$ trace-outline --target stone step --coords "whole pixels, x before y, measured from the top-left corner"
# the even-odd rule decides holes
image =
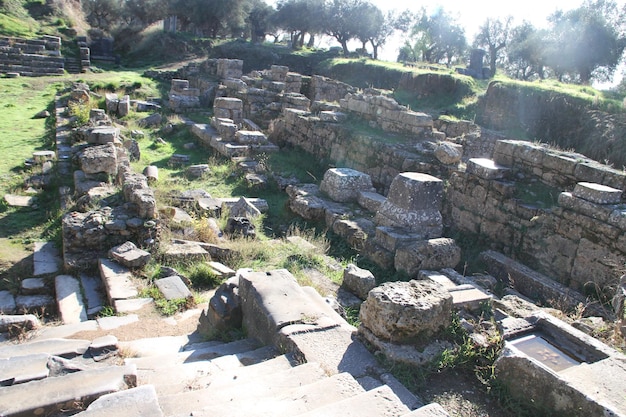
[[[244,366],[239,358],[235,355],[229,355],[210,360],[202,360],[182,363],[169,366],[158,366],[154,368],[138,369],[138,384],[150,384],[154,385],[159,395],[173,394],[187,390],[191,387],[205,385],[214,376],[223,371],[236,369]],[[276,354],[275,349],[262,348],[265,354],[257,353],[257,362],[250,363],[250,365],[273,358]],[[289,363],[283,367],[287,368],[290,364]],[[271,351],[271,356],[267,356]],[[127,363],[132,363],[132,361],[127,361]]]
[[[354,417],[396,417],[401,416],[410,412],[409,408],[402,403],[388,386],[384,385],[382,386],[355,396],[317,408],[313,410],[299,415],[301,417],[324,417],[331,416]]]
[[[342,373],[305,385],[288,388],[274,396],[265,396],[256,398],[252,401],[245,401],[245,393],[241,392],[241,398],[232,398],[219,404],[210,405],[193,413],[194,417],[209,417],[219,415],[253,415],[257,417],[292,417],[360,394],[366,392],[349,373]]]
[[[51,378],[0,388],[0,416],[49,415],[58,410],[71,411],[90,403],[102,395],[126,389],[135,386],[136,367],[129,365],[124,366],[113,366],[76,372],[61,377]]]
[[[153,384],[161,397],[191,390],[198,390],[214,386],[222,381],[227,383],[232,380],[244,378],[252,379],[277,372],[291,369],[294,365],[294,361],[290,357],[283,355],[245,368],[239,367],[224,368],[212,361],[205,361],[193,362],[168,368],[160,368],[156,370],[138,370],[138,381],[143,384]]]
[[[34,251],[34,275],[37,276],[51,274],[58,272],[61,261],[58,250],[53,242],[35,242]]]
[[[314,363],[307,363],[289,369],[276,372],[266,369],[263,374],[251,375],[248,370],[257,367],[261,367],[271,361],[260,364],[242,368],[238,373],[231,374],[227,372],[217,375],[206,388],[160,397],[160,403],[165,415],[176,416],[194,412],[219,402],[232,402],[236,403],[241,400],[254,401],[260,398],[279,395],[286,389],[302,385],[307,385],[320,380],[325,377],[325,373],[319,365]]]
[[[145,338],[128,341],[119,342],[119,348],[128,352],[128,357],[138,358],[171,354],[184,351],[188,347],[193,346],[188,336],[182,335],[184,336],[166,336],[149,338]],[[207,343],[219,344],[222,342],[208,342]]]
[[[85,340],[78,340],[70,339],[52,338],[28,343],[0,346],[0,359],[11,358],[36,354],[45,353],[56,356],[61,356],[66,358],[81,355],[86,352],[92,342]]]
[[[162,417],[163,414],[158,402],[158,397],[156,391],[152,385],[144,385],[138,387],[109,394],[104,395],[92,403],[86,410],[74,415],[77,417],[108,417],[112,416],[119,417]]]
[[[168,354],[136,358],[127,358],[124,362],[134,364],[140,369],[148,369],[155,370],[161,368],[166,368],[196,362],[213,360],[219,366],[225,366],[234,360],[238,362],[237,366],[249,365],[263,361],[272,358],[276,356],[276,350],[272,347],[265,347],[257,348],[259,343],[251,339],[243,339],[243,340],[227,343],[218,342],[211,345],[195,344],[190,346],[188,350]]]
[[[110,305],[114,305],[114,300],[127,299],[136,297],[138,293],[137,289],[132,281],[132,274],[128,269],[110,260],[101,258],[99,261],[99,266],[100,274],[106,290]]]
[[[48,362],[50,355],[46,353],[35,354],[10,358],[0,359],[0,386],[5,386],[23,383],[35,380],[47,378],[49,374]]]
[[[137,364],[142,364],[150,363],[157,364],[162,361],[167,366],[174,365],[178,363],[190,362],[213,359],[220,356],[233,355],[251,350],[257,349],[260,345],[258,341],[253,339],[243,339],[228,343],[217,342],[197,343],[190,344],[185,347],[185,343],[179,344],[176,350],[176,339],[162,339],[168,341],[171,346],[152,346],[153,351],[150,351],[150,343],[154,338],[149,339],[141,339],[129,342],[122,342],[121,345],[136,355],[135,358],[158,356],[156,358],[141,360],[136,360]]]
[[[64,324],[70,324],[80,322],[87,321],[87,314],[82,295],[80,283],[76,278],[68,275],[59,275],[55,277],[55,289],[58,312],[61,319]]]

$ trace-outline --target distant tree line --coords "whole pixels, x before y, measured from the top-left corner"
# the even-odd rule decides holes
[[[314,46],[317,38],[327,35],[337,41],[346,57],[350,54],[349,44],[354,41],[361,42],[361,53],[369,48],[373,59],[378,59],[379,50],[395,32],[403,33],[406,40],[398,55],[398,61],[423,62],[460,66],[466,62],[470,49],[479,48],[486,51],[488,64],[492,75],[499,70],[514,78],[525,80],[555,78],[561,81],[587,84],[594,80],[603,81],[610,78],[621,61],[626,43],[626,9],[618,7],[614,0],[586,0],[579,8],[564,12],[557,12],[550,16],[548,29],[538,29],[528,22],[513,26],[511,17],[502,19],[486,18],[470,46],[456,16],[441,8],[430,14],[423,8],[418,11],[393,11],[385,13],[368,0],[278,0],[274,7],[263,0],[82,0],[83,8],[90,24],[94,27],[110,31],[139,31],[151,24],[166,17],[175,15],[183,31],[210,38],[225,37],[241,38],[257,43],[271,39],[275,42],[285,38],[294,49]]]

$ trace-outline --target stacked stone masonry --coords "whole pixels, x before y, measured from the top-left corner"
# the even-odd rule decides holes
[[[0,73],[15,73],[25,76],[34,76],[59,75],[64,73],[64,66],[65,60],[61,55],[61,38],[52,36],[44,36],[40,39],[29,40],[16,38],[0,38]]]

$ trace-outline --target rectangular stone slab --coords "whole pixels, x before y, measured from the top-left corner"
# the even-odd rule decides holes
[[[158,288],[166,300],[187,299],[192,298],[193,296],[190,291],[182,280],[179,276],[172,276],[160,279],[155,281],[155,284]]]
[[[50,378],[2,388],[2,394],[0,398],[0,415],[35,415],[40,414],[44,415],[76,403],[83,401],[88,403],[104,394],[122,390],[134,385],[136,370],[133,366],[116,366],[82,371],[55,378]]]
[[[336,321],[336,313],[329,307],[330,311],[325,309],[308,295],[299,285],[289,271],[282,269],[268,272],[257,272],[247,271],[241,274],[239,282],[239,289],[242,302],[244,325],[249,332],[249,337],[254,337],[267,344],[272,344],[280,329],[291,324],[313,324],[325,317]]]
[[[99,266],[101,277],[104,283],[110,303],[113,304],[113,300],[133,298],[137,296],[138,292],[131,279],[132,275],[128,269],[116,263],[106,259],[99,259]]]
[[[12,382],[5,385],[12,385],[27,382],[33,380],[47,378],[49,374],[49,370],[47,366],[50,355],[45,353],[29,355],[12,358],[0,359],[0,385],[12,380]]]

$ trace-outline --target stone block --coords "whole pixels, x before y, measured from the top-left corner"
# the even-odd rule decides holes
[[[258,131],[252,131],[240,130],[235,133],[235,139],[237,143],[250,145],[253,144],[262,144],[267,142],[267,137],[262,132]]]
[[[397,175],[392,181],[387,198],[387,203],[392,204],[408,211],[433,210],[440,211],[442,206],[443,192],[443,181],[437,178],[427,174],[412,172],[405,172]]]
[[[386,197],[380,194],[373,192],[363,191],[359,191],[357,195],[357,202],[360,206],[369,211],[374,213],[378,211],[383,203],[386,201]]]
[[[119,299],[126,299],[136,297],[138,293],[137,289],[132,281],[132,275],[128,269],[112,261],[105,259],[99,259],[99,266],[100,274],[106,290],[110,304],[113,305],[113,301]]]
[[[431,336],[449,325],[452,311],[452,295],[437,283],[430,281],[422,281],[412,280],[408,282],[389,282],[373,289],[369,293],[367,299],[361,306],[360,313],[361,326],[366,328],[379,338],[384,340],[402,344],[410,344]]]
[[[214,101],[214,108],[218,109],[239,110],[243,110],[243,103],[241,99],[229,97],[217,97]]]
[[[404,228],[380,226],[376,228],[375,237],[375,241],[384,248],[389,251],[394,252],[399,248],[408,244],[416,242],[425,239],[423,232],[412,232]]]
[[[96,314],[103,309],[106,304],[104,295],[104,288],[100,277],[83,274],[80,275],[81,287],[82,287],[87,305],[87,315],[91,316]]]
[[[593,203],[604,205],[611,204],[618,204],[621,202],[622,194],[622,190],[595,183],[580,182],[574,187],[573,195]]]
[[[179,276],[172,276],[160,279],[155,281],[155,284],[158,288],[166,300],[171,301],[171,300],[188,299],[188,300],[193,299],[193,295],[183,281]]]
[[[447,268],[454,268],[460,262],[461,256],[461,251],[453,239],[445,238],[439,238],[421,241],[399,248],[396,252],[394,260],[395,269],[404,271],[411,277],[416,276],[421,269],[436,270]]]
[[[145,266],[151,259],[151,254],[144,250],[138,248],[133,242],[128,241],[120,245],[114,247],[109,250],[109,256],[122,265],[129,268],[140,268]]]
[[[319,113],[319,117],[322,122],[341,123],[345,122],[347,120],[347,116],[345,113],[334,111],[322,111]]]
[[[235,275],[235,271],[230,268],[227,266],[219,262],[215,261],[209,261],[207,264],[216,275],[220,278],[229,278]]]
[[[25,295],[43,294],[50,292],[45,280],[42,278],[27,278],[22,280],[20,287],[20,292]]]
[[[434,152],[435,157],[443,164],[448,165],[458,164],[461,160],[463,152],[462,153],[463,149],[462,145],[449,142],[441,142],[437,147]]]
[[[104,126],[102,127],[97,127],[91,130],[89,134],[87,142],[94,145],[103,145],[109,143],[115,143],[119,142],[119,130],[120,129],[108,126]]]
[[[63,323],[66,324],[70,324],[87,321],[87,315],[82,296],[80,282],[72,276],[66,275],[60,275],[55,278],[55,286],[57,303],[59,314]]]
[[[343,276],[342,286],[359,297],[360,299],[365,300],[370,290],[376,287],[376,280],[373,274],[368,270],[360,268],[353,264],[350,264],[344,269]]]
[[[509,169],[503,166],[497,164],[492,160],[484,158],[471,158],[467,163],[466,172],[477,176],[482,179],[491,180],[500,179],[504,178]]]
[[[113,175],[117,173],[118,166],[117,168],[118,161],[116,147],[111,143],[95,146],[87,148],[80,154],[79,158],[81,169],[85,174],[92,174],[103,173]]]
[[[375,191],[372,185],[371,177],[367,174],[348,168],[333,168],[326,171],[320,185],[320,191],[324,192],[333,200],[339,202],[356,202],[359,191],[364,191],[373,192]]]
[[[44,311],[54,311],[55,300],[52,296],[48,295],[19,295],[15,297],[16,311],[22,313],[27,312],[40,313]]]

